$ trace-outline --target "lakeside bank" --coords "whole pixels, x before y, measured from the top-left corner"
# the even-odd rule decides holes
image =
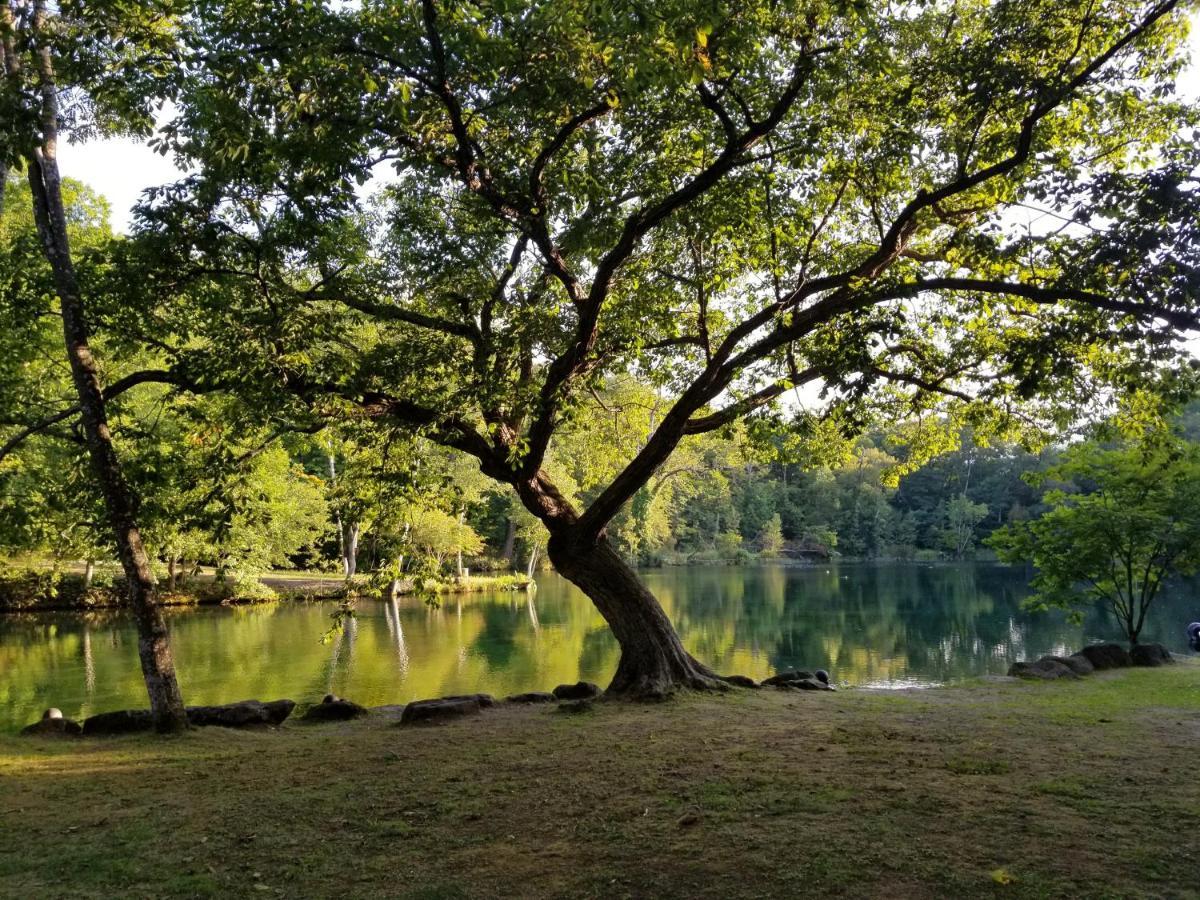
[[[380,599],[384,590],[365,578],[348,579],[311,573],[272,572],[258,579],[257,584],[242,586],[207,575],[193,576],[175,589],[160,588],[159,603],[165,607],[221,606],[296,601],[340,601],[361,597]],[[0,576],[0,613],[79,612],[121,609],[126,606],[121,579],[116,578],[108,585],[85,587],[83,577],[75,573],[24,570]],[[412,579],[402,579],[395,583],[394,593],[398,596],[467,594],[487,591],[526,590],[533,580],[518,572],[448,578],[419,586]]]
[[[1153,669],[1126,669],[1066,683],[988,682],[916,691],[812,693],[738,690],[722,696],[690,696],[651,706],[605,702],[578,716],[514,705],[446,726],[399,729],[382,716],[324,726],[289,722],[277,730],[246,732],[207,728],[167,740],[148,735],[70,742],[0,736],[0,818],[13,838],[0,843],[0,895],[112,896],[137,891],[151,896],[382,895],[418,898],[602,896],[719,897],[807,896],[896,897],[1190,896],[1195,890],[1193,859],[1200,848],[1200,786],[1194,776],[1195,748],[1200,737],[1200,664],[1191,661]]]

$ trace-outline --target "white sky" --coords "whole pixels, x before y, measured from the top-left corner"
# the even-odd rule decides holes
[[[62,173],[85,183],[108,199],[112,208],[112,223],[115,231],[126,232],[130,223],[130,210],[146,188],[172,182],[181,175],[170,158],[159,155],[142,143],[127,139],[110,139],[75,145],[60,145],[59,158]],[[1194,17],[1190,41],[1192,63],[1179,82],[1180,93],[1191,99],[1200,99],[1200,14]]]

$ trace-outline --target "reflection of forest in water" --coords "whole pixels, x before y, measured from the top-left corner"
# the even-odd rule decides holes
[[[1119,631],[1106,609],[1092,609],[1081,626],[1069,624],[1061,613],[1025,613],[1019,606],[1027,591],[1025,570],[992,565],[834,564],[810,567],[672,568],[648,572],[645,576],[674,619],[690,651],[719,670],[763,677],[780,667],[827,667],[836,680],[851,684],[921,684],[1005,670],[1012,660],[1078,647],[1089,640],[1113,638]],[[584,678],[603,684],[616,666],[616,643],[590,603],[560,577],[543,574],[537,592],[480,594],[448,598],[436,609],[409,598],[398,603],[366,602],[338,638],[323,644],[333,606],[319,603],[179,611],[170,616],[178,663],[189,703],[214,703],[246,698],[313,700],[329,690],[370,705],[480,690],[502,695]],[[35,719],[45,706],[60,706],[67,715],[85,715],[105,709],[144,705],[133,627],[123,616],[59,615],[0,618],[0,728],[7,730]],[[1152,612],[1143,635],[1185,653],[1183,625],[1200,617],[1196,582],[1173,585]]]

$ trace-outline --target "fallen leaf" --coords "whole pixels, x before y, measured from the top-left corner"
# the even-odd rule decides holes
[[[989,873],[992,879],[996,884],[1006,885],[1014,883],[1017,879],[1004,868],[998,868]]]

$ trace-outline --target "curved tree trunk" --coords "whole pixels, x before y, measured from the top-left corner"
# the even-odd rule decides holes
[[[617,672],[606,691],[611,694],[640,699],[661,699],[680,689],[723,690],[727,685],[725,680],[697,661],[685,650],[669,618],[655,597],[643,584],[636,573],[611,546],[604,536],[594,543],[572,542],[570,528],[551,535],[547,554],[557,571],[581,589],[594,603],[611,628],[622,650]]]
[[[343,564],[344,575],[348,579],[353,577],[356,573],[360,526],[358,522],[344,522],[341,528]]]
[[[31,26],[36,43],[34,60],[40,99],[41,139],[24,154],[36,226],[59,298],[66,352],[79,401],[84,437],[94,475],[104,497],[107,517],[115,539],[137,627],[139,657],[156,727],[161,731],[183,730],[188,724],[182,695],[177,681],[165,618],[157,601],[156,584],[140,532],[137,512],[139,497],[126,480],[111,435],[98,367],[90,347],[84,300],[76,276],[68,238],[68,222],[61,194],[59,171],[56,158],[58,117],[57,92],[49,42],[44,39],[47,11],[45,2],[36,4]],[[17,82],[23,75],[11,36],[5,36],[3,57],[7,76]],[[11,8],[5,3],[0,6],[0,22],[8,28],[12,26]]]

